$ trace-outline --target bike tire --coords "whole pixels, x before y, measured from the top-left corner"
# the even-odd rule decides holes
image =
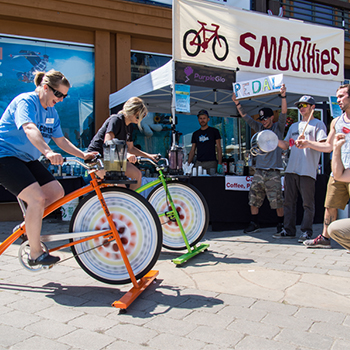
[[[184,231],[190,247],[194,246],[202,239],[208,228],[209,222],[209,210],[205,199],[201,193],[192,185],[183,183],[179,181],[174,181],[167,184],[168,189],[170,194],[179,214]],[[182,250],[187,248],[178,225],[175,221],[171,221],[165,216],[160,217],[163,230],[163,247],[172,250]],[[165,191],[163,185],[160,184],[152,190],[148,197],[149,201],[155,209],[157,213],[163,213],[171,209],[169,202],[167,200]]]
[[[225,53],[224,55],[220,57],[216,52],[217,37],[214,37],[213,42],[212,48],[213,54],[216,59],[220,61],[224,61],[227,57],[229,52],[229,49],[227,41],[225,37],[221,35],[219,35],[219,40],[223,41],[224,44],[226,48]]]
[[[197,44],[199,45],[195,45],[196,49],[194,51],[190,51],[187,46],[188,44],[190,48],[191,47],[190,42],[193,40],[191,36],[189,36],[193,34],[194,35],[193,39],[197,34],[197,31],[193,29],[189,29],[184,35],[183,40],[183,47],[185,51],[188,56],[193,57],[197,56],[199,53],[201,48],[200,43],[201,45],[201,39],[198,35],[197,40]]]
[[[162,230],[158,215],[148,201],[139,194],[126,188],[115,187],[111,188],[105,188],[101,190],[109,211],[116,225],[132,269],[136,279],[140,279],[150,271],[158,259],[162,245]],[[115,241],[105,243],[103,236],[70,247],[77,262],[83,270],[95,279],[108,284],[126,284],[131,282],[130,277]],[[76,232],[109,229],[109,225],[96,193],[92,192],[82,200],[74,212],[70,224],[70,232]]]

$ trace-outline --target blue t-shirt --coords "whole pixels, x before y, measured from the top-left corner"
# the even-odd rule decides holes
[[[22,127],[26,123],[34,123],[40,131],[46,143],[48,143],[52,137],[58,138],[64,136],[61,129],[59,117],[57,112],[53,106],[46,109],[41,105],[39,97],[36,92],[22,93],[13,99],[6,109],[0,120],[0,157],[7,157],[11,156],[16,157],[24,161],[32,161],[38,159],[41,153],[28,139]]]

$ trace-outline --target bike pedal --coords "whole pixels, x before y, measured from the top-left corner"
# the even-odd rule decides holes
[[[41,265],[43,269],[47,270],[51,269],[54,265],[54,264],[50,265]]]

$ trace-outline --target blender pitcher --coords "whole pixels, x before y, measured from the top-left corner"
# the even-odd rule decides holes
[[[127,163],[127,146],[125,141],[116,139],[112,139],[114,140],[109,140],[105,142],[103,147],[104,149],[104,168],[106,172],[105,180],[117,180],[126,178],[125,174]]]

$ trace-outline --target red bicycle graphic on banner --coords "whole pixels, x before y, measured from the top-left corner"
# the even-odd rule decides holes
[[[220,61],[224,61],[227,57],[229,50],[228,44],[226,38],[223,36],[218,34],[219,25],[213,23],[211,24],[215,29],[206,29],[207,24],[203,22],[197,21],[201,26],[198,32],[194,29],[189,30],[184,34],[183,41],[183,47],[187,55],[193,57],[197,56],[202,48],[202,52],[204,53],[208,47],[211,40],[213,40],[212,47],[212,51],[215,58]]]

